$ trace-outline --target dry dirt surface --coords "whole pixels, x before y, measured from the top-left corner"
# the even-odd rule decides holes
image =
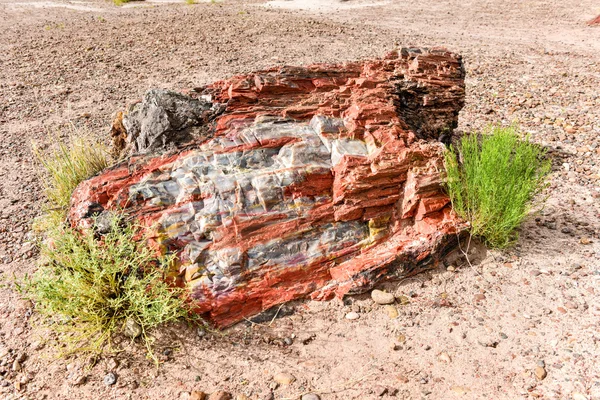
[[[585,24],[600,12],[598,1],[514,0],[328,1],[317,0],[200,2],[195,5],[163,1],[132,3],[120,8],[101,0],[76,1],[0,0],[0,277],[0,398],[7,399],[195,399],[198,392],[224,391],[254,399],[297,399],[311,392],[323,399],[530,399],[600,399],[600,28]],[[105,139],[112,112],[139,98],[148,88],[186,89],[239,73],[273,65],[344,61],[379,56],[400,45],[444,46],[463,55],[467,71],[467,104],[460,117],[460,130],[478,129],[492,122],[518,124],[535,141],[547,147],[555,163],[544,209],[523,227],[518,245],[502,253],[473,247],[472,266],[459,257],[428,273],[386,287],[398,295],[396,306],[378,306],[367,296],[327,302],[299,302],[218,334],[176,325],[157,334],[156,351],[162,362],[156,369],[140,347],[125,343],[126,351],[93,361],[80,358],[56,359],[52,336],[42,330],[31,304],[19,297],[14,282],[35,270],[37,255],[31,231],[32,219],[41,213],[42,187],[30,149],[32,141],[45,145],[74,128]],[[296,378],[291,383],[275,382],[274,375],[284,372]],[[345,319],[349,312],[356,312],[359,319]]]

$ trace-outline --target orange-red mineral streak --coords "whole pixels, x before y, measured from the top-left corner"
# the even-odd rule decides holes
[[[179,283],[188,285],[198,303],[197,310],[219,326],[226,326],[280,303],[302,297],[324,299],[367,290],[384,279],[401,278],[432,266],[455,244],[456,236],[464,227],[451,210],[449,200],[442,188],[444,147],[437,138],[456,127],[458,114],[464,103],[464,74],[461,57],[441,49],[424,50],[409,49],[392,53],[379,60],[333,65],[318,64],[305,67],[278,67],[213,83],[202,90],[225,109],[212,123],[210,137],[177,151],[133,157],[82,183],[73,195],[69,221],[76,227],[90,226],[94,213],[120,209],[153,230],[158,248],[180,254]]]

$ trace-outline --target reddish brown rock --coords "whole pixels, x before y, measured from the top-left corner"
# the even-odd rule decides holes
[[[368,290],[383,279],[404,277],[430,267],[455,244],[457,230],[464,228],[451,211],[449,200],[442,190],[444,145],[438,140],[454,130],[464,99],[464,74],[461,57],[443,50],[403,49],[378,60],[335,65],[318,64],[305,67],[279,67],[220,81],[185,95],[156,90],[148,92],[143,101],[129,108],[115,121],[112,134],[122,154],[131,154],[126,160],[81,184],[73,195],[69,221],[79,228],[91,227],[94,215],[106,215],[119,208],[152,231],[151,245],[160,251],[178,254],[177,283],[188,286],[197,302],[197,310],[221,327],[280,303],[302,297],[321,299]]]
[[[588,22],[588,25],[592,26],[596,25],[600,25],[600,15]]]

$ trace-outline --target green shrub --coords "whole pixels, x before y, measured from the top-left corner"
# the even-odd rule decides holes
[[[173,257],[158,257],[146,244],[141,228],[125,222],[123,216],[114,216],[102,230],[107,232],[101,236],[92,229],[80,232],[66,225],[65,218],[72,192],[79,183],[95,174],[107,166],[106,153],[102,146],[88,144],[79,139],[67,143],[59,141],[55,148],[45,152],[33,149],[44,169],[47,184],[45,191],[48,198],[46,213],[38,227],[42,229],[46,238],[41,245],[41,263],[37,271],[31,276],[26,276],[24,281],[19,287],[26,298],[31,299],[49,327],[58,334],[59,341],[63,346],[63,354],[82,352],[100,353],[111,347],[111,340],[115,334],[122,331],[131,338],[140,336],[152,357],[150,330],[162,324],[184,318],[190,320],[189,308],[183,295],[183,289],[171,287],[164,279]]]
[[[140,239],[140,230],[114,217],[108,233],[99,240],[91,230],[81,234],[68,227],[62,227],[41,247],[43,263],[32,277],[26,279],[23,289],[36,306],[36,310],[48,319],[53,330],[58,333],[67,354],[79,351],[101,353],[110,342],[110,338],[127,324],[136,327],[145,343],[149,345],[148,331],[162,324],[188,317],[188,311],[180,289],[170,287],[164,280],[171,258],[157,258],[153,253]],[[139,336],[130,333],[130,337]]]
[[[502,248],[512,244],[518,237],[516,231],[531,210],[533,198],[543,187],[544,181],[551,168],[551,162],[545,158],[545,151],[538,146],[520,138],[517,129],[513,127],[492,127],[482,135],[473,134],[464,136],[459,142],[456,148],[451,146],[445,156],[447,175],[447,188],[454,209],[460,217],[470,222],[472,235],[482,238],[491,247]]]

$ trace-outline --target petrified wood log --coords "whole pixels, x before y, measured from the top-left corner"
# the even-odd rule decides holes
[[[378,60],[335,65],[318,64],[305,67],[279,67],[231,78],[184,94],[153,90],[117,118],[111,132],[120,151],[130,155],[121,163],[82,183],[73,194],[70,220],[74,227],[92,227],[94,216],[121,210],[153,231],[152,244],[162,252],[176,252],[179,258],[176,273],[178,283],[189,287],[198,303],[198,310],[218,325],[225,326],[277,304],[304,296],[320,299],[368,290],[383,279],[404,277],[434,265],[455,243],[457,231],[463,227],[451,210],[449,200],[442,189],[444,145],[437,140],[454,129],[464,101],[464,72],[461,57],[444,50],[403,49]]]
[[[592,26],[599,25],[600,25],[600,15],[588,22],[588,25]]]

